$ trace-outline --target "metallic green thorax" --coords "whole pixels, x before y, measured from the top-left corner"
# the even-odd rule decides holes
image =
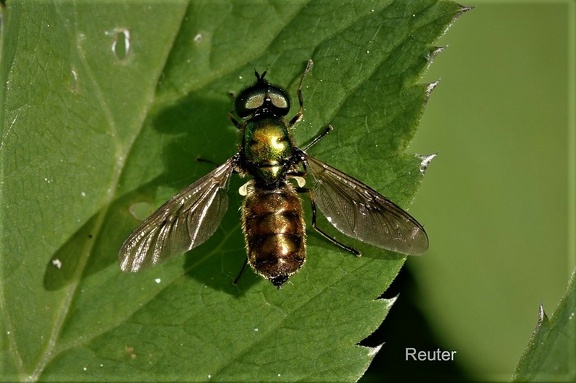
[[[245,124],[244,133],[241,152],[243,153],[248,172],[253,175],[256,183],[271,186],[277,184],[285,175],[286,171],[285,167],[294,154],[294,146],[286,123],[284,119],[274,118],[264,118],[260,119],[252,119]]]

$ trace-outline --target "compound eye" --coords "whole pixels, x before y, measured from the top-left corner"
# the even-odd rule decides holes
[[[282,117],[288,114],[290,107],[290,102],[289,97],[285,91],[281,88],[264,83],[257,83],[257,84],[242,91],[236,99],[234,103],[234,108],[237,115],[242,118],[253,116]]]
[[[248,96],[244,101],[243,99],[243,107],[248,110],[253,110],[257,109],[263,105],[265,101],[265,94],[261,92],[257,92],[259,93],[252,94]]]
[[[289,112],[290,106],[289,97],[282,89],[274,87],[270,87],[268,91],[268,95],[271,103],[279,115],[284,116]]]
[[[245,90],[236,98],[234,108],[239,117],[243,118],[248,116],[252,114],[259,108],[263,106],[265,102],[265,98],[266,94],[264,89],[260,86],[255,86],[257,87],[252,87]]]

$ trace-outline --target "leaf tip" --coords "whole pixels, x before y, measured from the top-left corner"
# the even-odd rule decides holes
[[[536,326],[533,332],[532,339],[535,339],[536,335],[540,330],[544,324],[548,321],[548,318],[546,314],[542,302],[539,306],[538,311],[538,318]]]
[[[435,47],[431,47],[431,48],[427,55],[427,59],[430,63],[431,62],[435,59],[435,57],[441,53],[445,50],[447,46],[433,46]]]
[[[390,310],[396,301],[398,299],[399,295],[394,296],[396,297],[388,298],[380,298],[376,299],[379,301],[382,300],[385,302],[386,306],[386,310]]]
[[[419,157],[421,161],[420,164],[420,173],[423,174],[425,173],[428,167],[431,162],[437,155],[437,153],[432,153],[434,154],[424,155],[420,155]]]
[[[446,27],[442,35],[447,32],[447,31],[455,21],[457,19],[462,15],[467,12],[475,8],[473,7],[475,6],[465,6],[458,4],[456,4],[456,9],[454,13],[453,12],[453,17],[451,21]]]
[[[459,4],[458,3],[458,7],[459,7],[456,13],[456,17],[458,17],[463,14],[474,9],[476,7],[474,6],[466,6]]]
[[[371,358],[375,357],[376,354],[380,351],[384,344],[384,343],[381,344],[374,347],[367,347],[369,351],[368,352],[369,357]]]
[[[538,311],[538,315],[537,330],[546,320],[547,322],[548,318],[546,314],[542,303],[541,305],[540,303]]]
[[[439,80],[428,84],[426,87],[426,99],[430,99],[429,98],[433,90],[436,88],[440,81]]]

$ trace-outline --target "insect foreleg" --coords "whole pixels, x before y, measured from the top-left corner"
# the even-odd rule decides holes
[[[303,115],[304,107],[302,91],[302,87],[304,78],[306,75],[311,69],[313,65],[313,61],[308,59],[306,67],[301,77],[299,85],[297,92],[297,94],[299,102],[299,110],[294,117],[290,120],[289,125],[292,126],[296,124],[296,123],[300,121]]]
[[[236,120],[234,116],[230,113],[228,113],[227,116],[230,121],[235,125],[237,129],[241,129],[242,128],[242,124]]]

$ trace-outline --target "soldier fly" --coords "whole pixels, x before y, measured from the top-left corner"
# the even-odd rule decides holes
[[[132,232],[121,247],[119,254],[120,269],[127,272],[135,272],[193,249],[207,240],[217,229],[228,207],[227,189],[232,172],[252,179],[239,189],[244,198],[241,216],[247,251],[247,256],[242,271],[248,262],[254,271],[279,288],[302,267],[306,256],[306,236],[302,205],[297,193],[306,193],[310,196],[313,228],[332,243],[359,257],[360,252],[340,242],[319,228],[316,223],[317,207],[334,227],[348,236],[379,247],[408,255],[421,255],[428,249],[428,239],[423,227],[404,210],[363,183],[307,154],[307,150],[333,129],[329,126],[303,149],[296,147],[292,135],[292,129],[303,117],[304,107],[301,84],[313,65],[309,59],[297,90],[299,110],[290,120],[285,120],[290,108],[290,98],[285,90],[265,80],[266,70],[261,74],[255,71],[256,82],[244,90],[234,99],[234,111],[239,120],[229,112],[228,117],[241,133],[242,137],[238,152],[211,172],[175,195]],[[313,176],[314,186],[307,189],[304,177],[309,173]]]

